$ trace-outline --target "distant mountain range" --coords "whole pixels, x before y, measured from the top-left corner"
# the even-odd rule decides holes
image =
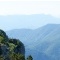
[[[60,24],[48,24],[44,26],[34,30],[28,29],[17,29],[11,30],[6,32],[9,37],[11,38],[15,38],[20,39],[25,45],[26,49],[27,53],[26,51],[26,56],[31,54],[33,56],[34,60],[60,60]]]
[[[31,15],[12,15],[4,16],[0,16],[0,29],[2,29],[6,31],[8,30],[17,29],[25,28],[28,29],[37,29],[37,28],[45,25],[48,24],[52,23],[53,24],[60,24],[60,18],[56,18],[56,17],[50,15],[40,14],[33,14]]]

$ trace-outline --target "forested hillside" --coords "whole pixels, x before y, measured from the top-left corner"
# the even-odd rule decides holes
[[[24,45],[19,39],[9,38],[3,30],[0,30],[0,60],[25,60],[25,46]],[[26,60],[28,60],[32,58],[30,55]]]

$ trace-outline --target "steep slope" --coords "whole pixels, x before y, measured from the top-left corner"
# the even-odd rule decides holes
[[[15,59],[11,57],[16,55],[17,55],[17,56],[21,55],[25,56],[25,47],[23,43],[17,39],[13,39],[9,38],[3,30],[0,30],[0,60],[2,59],[3,60],[14,60],[12,59],[16,60]],[[18,55],[18,54],[19,54],[20,55]],[[16,58],[16,57],[15,56],[15,58]]]
[[[38,58],[38,56],[39,56],[39,60],[40,60],[40,58],[43,60],[42,58],[44,58],[45,56],[47,56],[47,58],[51,60],[52,59],[53,60],[54,59],[54,60],[59,60],[60,59],[60,53],[59,52],[60,52],[60,24],[48,24],[40,28],[33,30],[24,29],[22,30],[20,29],[20,30],[17,30],[15,31],[14,29],[13,32],[12,32],[12,30],[11,31],[9,31],[7,33],[10,37],[16,37],[17,38],[16,35],[18,35],[18,38],[21,39],[21,40],[25,44],[25,47],[26,47],[26,51],[28,51],[28,52],[26,52],[26,55],[32,54],[32,55],[35,58],[35,60]],[[42,58],[40,57],[42,55]],[[19,34],[18,32],[20,32]],[[21,32],[23,32],[21,33]],[[13,35],[12,34],[13,33]],[[41,53],[43,53],[41,54]],[[46,58],[45,58],[47,60]],[[50,58],[52,58],[50,59]],[[11,32],[12,32],[12,33]],[[14,32],[15,32],[15,33]],[[18,33],[18,34],[17,33]],[[10,34],[10,35],[9,34]],[[12,35],[12,36],[11,35]],[[35,53],[36,52],[36,53]],[[39,56],[40,55],[40,56]]]

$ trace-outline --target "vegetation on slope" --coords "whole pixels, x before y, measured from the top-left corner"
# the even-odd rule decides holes
[[[8,38],[8,37],[4,31],[2,30],[0,30],[0,60],[25,60],[25,50],[24,44],[19,40],[18,39],[14,39]],[[33,60],[33,59],[30,55],[26,60]]]

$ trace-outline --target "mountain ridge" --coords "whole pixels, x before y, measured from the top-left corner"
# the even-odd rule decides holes
[[[60,23],[60,18],[56,18],[56,17],[50,15],[45,15],[45,14],[33,14],[33,15],[9,15],[9,16],[0,16],[0,26],[2,26],[2,27],[0,27],[1,29],[5,30],[6,32],[7,30],[12,30],[12,29],[21,29],[21,28],[27,28],[27,29],[36,29],[39,27],[46,25],[46,24],[50,24],[51,22],[52,24],[59,24]],[[3,25],[3,23],[5,24]],[[14,22],[14,23],[13,23]],[[5,26],[4,26],[5,25]]]
[[[21,30],[20,33],[17,34],[18,30],[17,31],[16,34],[13,33],[13,35],[11,34],[10,37],[14,37],[15,36],[17,38],[15,35],[18,35],[20,40],[25,44],[25,47],[26,47],[26,51],[28,51],[28,52],[26,52],[26,55],[32,54],[33,58],[35,58],[36,57],[37,58],[38,55],[40,54],[37,55],[37,56],[33,54],[33,51],[36,54],[35,52],[39,53],[40,52],[40,53],[43,53],[43,56],[44,56],[44,54],[47,54],[47,56],[48,56],[53,59],[52,60],[59,60],[60,59],[59,57],[60,57],[60,54],[58,54],[59,53],[60,48],[59,48],[60,46],[59,46],[60,44],[59,43],[60,43],[60,24],[48,24],[40,28],[34,30],[31,30],[30,31],[28,30],[27,31],[26,30],[24,31],[22,30],[22,33],[21,33]],[[19,34],[22,34],[19,36]],[[32,52],[29,51],[31,50]],[[39,58],[39,60],[41,59]],[[45,60],[47,60],[46,58]],[[9,35],[8,33],[7,33]],[[57,49],[59,49],[57,50]],[[22,33],[23,33],[23,34]],[[12,36],[11,35],[12,35]],[[38,50],[37,50],[38,49]],[[29,53],[28,52],[29,52]],[[36,59],[35,59],[36,60]],[[42,59],[43,60],[43,59]]]

